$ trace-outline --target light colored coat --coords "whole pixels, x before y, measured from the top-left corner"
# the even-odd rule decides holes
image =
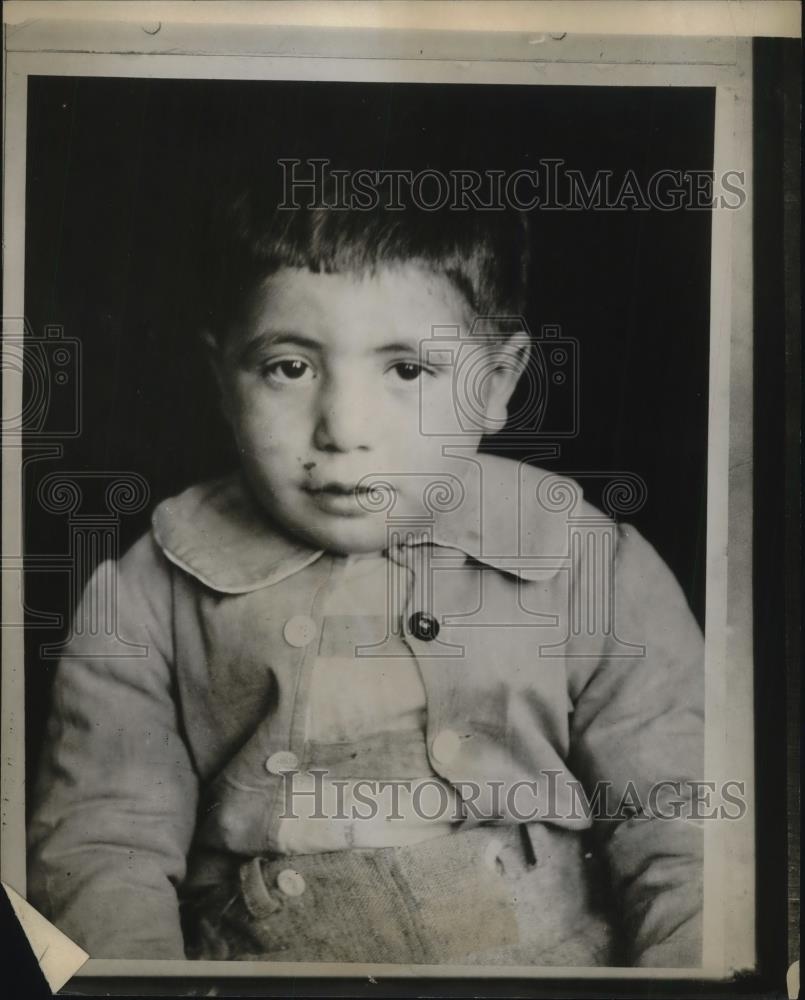
[[[414,571],[404,610],[389,615],[417,660],[427,695],[427,746],[433,771],[451,783],[533,782],[545,811],[526,826],[540,855],[547,831],[596,829],[629,962],[656,966],[700,965],[702,831],[695,823],[627,814],[594,822],[579,809],[578,782],[591,793],[598,782],[611,782],[611,802],[632,794],[645,804],[658,782],[702,779],[702,635],[671,572],[635,529],[614,523],[582,500],[574,482],[506,459],[478,455],[464,467],[462,503],[439,501],[429,523],[391,525],[389,561]],[[90,603],[101,600],[101,618],[116,608],[114,633],[78,627],[57,673],[52,714],[30,830],[30,900],[95,957],[175,958],[184,956],[178,897],[190,890],[211,857],[265,855],[278,821],[281,779],[265,766],[277,751],[291,751],[305,768],[304,708],[317,643],[288,642],[287,623],[301,618],[315,637],[323,593],[337,582],[339,556],[313,550],[276,532],[236,477],[189,489],[155,509],[152,529],[116,565],[98,568],[76,620],[85,621]],[[420,610],[440,623],[436,639],[417,638],[410,617]],[[561,871],[550,880],[556,893],[564,882]],[[499,822],[517,821],[504,807]]]

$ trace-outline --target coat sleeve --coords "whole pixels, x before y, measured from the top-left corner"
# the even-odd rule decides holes
[[[76,614],[72,635],[57,668],[50,715],[29,829],[29,899],[38,910],[95,958],[185,958],[176,890],[185,873],[186,857],[195,822],[198,783],[180,729],[173,682],[170,619],[171,586],[169,572],[149,535],[145,537],[119,563],[103,562],[89,581]]]
[[[571,765],[593,799],[597,785],[606,790],[606,809],[596,813],[595,829],[609,865],[615,910],[622,918],[627,963],[640,966],[699,967],[702,961],[703,832],[694,803],[696,783],[703,780],[703,643],[701,632],[671,571],[634,528],[620,527],[614,563],[613,626],[602,657],[576,693],[571,725]]]

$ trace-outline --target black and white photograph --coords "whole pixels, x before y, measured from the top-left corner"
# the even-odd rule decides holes
[[[785,849],[762,878],[761,856],[786,842],[786,766],[758,716],[784,737],[791,674],[757,654],[772,626],[756,612],[759,590],[791,603],[782,565],[762,576],[798,522],[765,545],[757,519],[791,506],[792,475],[769,502],[752,476],[759,432],[768,427],[770,477],[797,397],[783,368],[799,274],[789,212],[797,197],[790,142],[796,41],[727,37],[334,29],[170,21],[152,5],[135,20],[20,21],[7,27],[3,473],[4,887],[50,988],[113,994],[142,976],[170,995],[280,995],[288,977],[379,980],[527,982],[628,981],[635,996],[658,980],[714,990],[768,970],[786,946]],[[788,166],[788,223],[757,223],[780,165]],[[757,89],[763,73],[790,90],[783,112]],[[760,321],[780,359],[756,360]],[[762,385],[787,412],[756,408]]]

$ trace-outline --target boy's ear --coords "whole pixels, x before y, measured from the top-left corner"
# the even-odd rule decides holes
[[[483,410],[481,421],[482,428],[486,434],[493,434],[503,429],[508,419],[508,404],[520,378],[525,370],[530,354],[530,339],[524,331],[510,334],[504,341],[489,345],[488,352],[487,365],[480,388],[481,403]]]

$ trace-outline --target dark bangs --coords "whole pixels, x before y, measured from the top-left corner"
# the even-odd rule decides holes
[[[268,190],[250,189],[217,206],[212,212],[209,233],[203,247],[199,322],[217,338],[224,336],[230,325],[244,319],[257,286],[281,268],[303,268],[315,273],[372,273],[382,267],[415,262],[450,280],[466,299],[475,316],[507,316],[523,314],[529,257],[526,218],[522,213],[442,210],[430,212],[412,206],[403,210],[314,207],[289,209],[279,207],[279,199]]]

